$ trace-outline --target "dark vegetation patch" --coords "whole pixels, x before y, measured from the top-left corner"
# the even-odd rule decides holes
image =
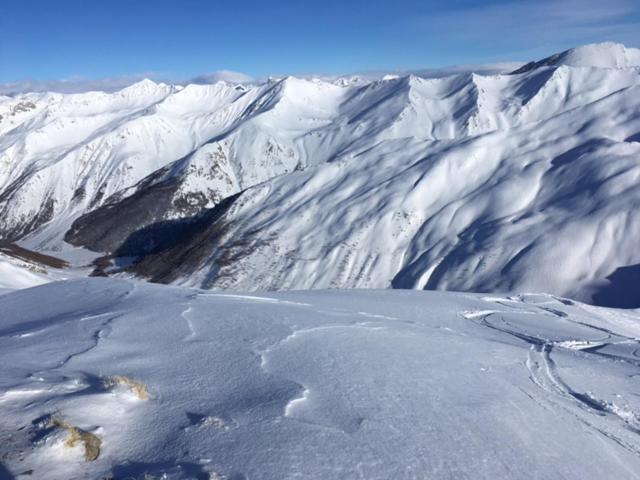
[[[69,266],[68,262],[59,258],[33,251],[20,246],[14,243],[4,242],[0,242],[0,252],[27,262],[60,269],[65,268]]]
[[[122,244],[123,240],[138,230],[161,220],[170,209],[172,199],[178,186],[176,183],[164,182],[147,188],[139,189],[136,193],[126,198],[101,206],[77,219],[65,235],[64,240],[72,245],[85,247],[93,251],[113,253]]]
[[[226,214],[240,194],[236,194],[223,200],[216,206],[196,216],[184,219],[165,221],[150,225],[132,233],[114,253],[114,257],[134,257],[138,259],[123,269],[155,282],[168,283],[182,275],[192,273],[210,256],[216,254],[217,249],[228,230]]]

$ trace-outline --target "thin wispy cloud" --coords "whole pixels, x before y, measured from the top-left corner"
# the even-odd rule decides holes
[[[188,79],[178,79],[154,72],[148,72],[136,74],[95,79],[88,79],[79,77],[62,80],[25,80],[10,82],[0,83],[0,94],[15,94],[29,92],[81,93],[91,91],[114,92],[146,78],[159,82],[175,84],[186,84],[190,83],[203,84],[215,83],[219,81],[225,81],[231,83],[248,83],[254,80],[251,76],[238,72],[227,70],[220,70]]]
[[[190,80],[189,83],[202,84],[208,84],[215,83],[219,81],[224,81],[230,83],[238,83],[238,84],[254,82],[254,78],[244,73],[228,70],[220,70],[211,73],[200,75]]]
[[[640,43],[640,4],[635,0],[609,0],[605,3],[601,0],[515,0],[510,2],[475,6],[441,12],[417,20],[420,29],[436,37],[458,42],[469,42],[470,48],[478,48],[490,45],[499,46],[504,52],[504,44],[510,45],[513,52],[532,53],[539,51],[549,44],[563,44],[569,47],[605,39],[633,44]]]
[[[470,71],[482,73],[494,73],[516,68],[514,64],[503,66],[468,66],[432,69],[427,67],[452,64],[475,63],[493,64],[506,61],[526,62],[540,59],[569,48],[590,43],[606,41],[620,42],[632,47],[640,47],[640,1],[633,0],[493,0],[489,3],[466,0],[453,1],[446,5],[442,2],[425,1],[420,11],[415,3],[399,0],[409,8],[387,10],[389,5],[375,6],[388,14],[389,20],[385,26],[392,40],[386,41],[387,49],[376,53],[374,70],[383,69],[387,66],[413,69],[401,71],[385,71],[380,75],[414,73],[423,76],[442,76]],[[162,50],[160,66],[134,66],[141,69],[167,69],[173,72],[190,72],[171,75],[150,72],[96,79],[74,78],[63,80],[25,80],[0,83],[0,94],[20,93],[30,91],[51,91],[67,93],[97,90],[110,92],[118,90],[144,78],[175,84],[197,83],[201,84],[214,83],[221,80],[233,83],[246,83],[256,81],[252,76],[233,70],[219,70],[189,78],[187,76],[207,68],[201,66],[180,71],[180,60],[172,59]],[[247,59],[247,70],[264,78],[270,73],[288,73],[286,68],[275,62],[272,66],[276,72],[255,68],[254,47],[238,50],[232,60],[221,61],[219,53],[210,60],[212,65],[234,65],[234,59]],[[306,66],[308,56],[305,52],[290,62],[304,67],[291,67],[290,71],[297,72],[304,71],[313,73],[305,76],[327,76],[315,72],[340,72],[346,68],[362,71],[370,66],[351,61],[341,64],[340,68],[328,68],[319,61],[317,65]],[[359,37],[350,44],[347,40],[343,47],[318,49],[319,54],[328,51],[336,58],[344,52],[354,59],[369,56],[358,49],[363,39]],[[0,46],[0,57],[4,56],[2,64],[6,72],[12,66],[8,54],[21,47],[16,43],[11,49]],[[32,69],[26,74],[44,77],[57,74],[48,71],[44,73]],[[81,65],[70,72],[90,72],[89,68]],[[120,67],[118,58],[113,63],[118,64],[118,71],[130,71]],[[6,74],[4,80],[12,80],[17,77]],[[378,61],[377,56],[386,58],[386,62]],[[198,55],[194,52],[190,58],[197,60]],[[16,57],[29,58],[16,52]],[[200,39],[191,45],[201,45]],[[407,13],[419,10],[420,14]],[[244,69],[239,62],[237,69]]]
[[[40,92],[45,91],[63,93],[80,93],[90,91],[98,91],[113,92],[121,89],[145,78],[151,78],[155,76],[152,72],[139,74],[120,76],[97,79],[89,79],[78,77],[70,79],[56,80],[34,80],[28,79],[11,82],[0,83],[0,94],[8,94],[28,92]]]
[[[354,75],[367,80],[373,80],[380,79],[386,76],[393,75],[403,76],[408,75],[415,75],[424,78],[441,78],[456,75],[471,73],[475,73],[483,75],[491,75],[511,72],[522,66],[524,62],[498,62],[494,63],[465,65],[456,65],[440,68],[429,68],[405,70],[377,70],[358,72]],[[307,78],[314,77],[332,80],[340,77],[339,76],[323,75],[306,75]]]
[[[82,93],[92,91],[114,92],[146,78],[156,81],[179,85],[194,84],[211,84],[221,81],[236,84],[244,84],[263,81],[266,79],[257,79],[241,72],[226,70],[220,70],[185,80],[173,79],[151,72],[141,74],[95,79],[88,79],[78,78],[63,80],[28,80],[13,82],[0,83],[0,94],[16,94],[34,92]],[[413,70],[381,70],[360,72],[342,75],[348,77],[352,75],[369,80],[377,80],[389,75],[407,75],[411,74],[427,78],[437,78],[473,72],[480,74],[488,75],[513,71],[521,66],[522,62],[506,62],[470,65],[458,65],[442,68],[433,69],[429,68]],[[330,75],[322,73],[299,74],[299,78],[317,78],[330,81],[338,79],[341,75]],[[278,79],[287,75],[283,74],[274,76]]]

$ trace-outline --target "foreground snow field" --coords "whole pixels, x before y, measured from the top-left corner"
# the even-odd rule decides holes
[[[547,295],[498,296],[420,291],[318,291],[250,295],[208,292],[111,279],[81,279],[45,285],[0,295],[0,475],[12,478],[176,478],[280,479],[291,478],[434,479],[490,478],[640,479],[640,316],[638,312],[597,308]]]

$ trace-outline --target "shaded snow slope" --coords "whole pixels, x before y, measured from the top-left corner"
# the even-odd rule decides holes
[[[126,206],[144,212],[149,204],[158,204],[156,211],[135,219],[145,225],[164,220],[188,216],[216,204],[220,199],[271,178],[346,155],[352,156],[375,148],[380,141],[410,137],[428,140],[455,140],[543,120],[637,83],[638,74],[636,70],[595,72],[588,68],[568,70],[566,65],[585,67],[588,63],[560,62],[558,70],[536,70],[524,76],[485,76],[470,74],[434,79],[409,76],[352,84],[289,77],[256,85],[234,85],[222,82],[211,85],[167,86],[146,80],[113,94],[96,92],[68,95],[52,93],[28,94],[0,99],[0,215],[4,219],[0,234],[15,240],[47,224],[48,232],[36,236],[29,246],[56,249],[63,233],[78,216],[102,206],[109,208],[136,194],[134,207],[129,201]],[[590,57],[618,56],[617,47],[587,46],[581,57]],[[123,235],[131,231],[121,226]]]
[[[640,129],[640,87],[637,71],[592,70],[586,78],[582,70],[565,67],[532,74],[545,77],[545,82],[515,116],[533,116],[531,121],[458,140],[433,141],[413,136],[380,140],[375,147],[353,155],[345,154],[318,166],[277,178],[244,191],[215,222],[201,225],[201,232],[187,243],[147,257],[133,271],[155,280],[208,288],[272,289],[305,288],[418,288],[475,291],[544,291],[614,306],[640,306],[640,284],[623,282],[624,294],[601,296],[602,290],[621,288],[609,278],[622,268],[640,263],[636,240],[640,235],[640,143],[632,139]],[[563,112],[541,119],[544,106]],[[530,74],[517,78],[528,85],[534,81]],[[603,80],[617,78],[621,81],[617,88]],[[504,78],[482,80],[494,86]],[[501,123],[499,117],[486,118],[488,123]]]
[[[635,60],[639,51],[616,44],[596,44],[571,50],[534,64],[517,75],[462,75],[428,79],[411,75],[380,80],[335,81],[289,77],[252,85],[215,84],[178,87],[144,81],[114,94],[91,92],[77,95],[31,94],[0,98],[0,238],[18,239],[26,247],[65,256],[70,244],[123,257],[114,263],[121,267],[147,254],[132,270],[146,278],[207,288],[271,289],[345,287],[391,287],[491,291],[542,290],[609,305],[640,306],[640,293],[627,278],[635,278],[640,256],[633,240],[639,236],[640,71]]]
[[[0,345],[0,414],[3,419],[0,446],[6,476],[32,470],[32,477],[55,479],[103,478],[222,478],[234,479],[341,478],[451,478],[605,478],[640,479],[640,404],[636,395],[640,342],[640,319],[636,313],[595,308],[546,295],[504,297],[432,292],[388,291],[318,291],[262,295],[211,293],[109,279],[90,279],[56,283],[1,296]],[[83,440],[68,444],[71,427]]]

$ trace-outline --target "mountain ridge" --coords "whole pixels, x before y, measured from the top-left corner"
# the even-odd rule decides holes
[[[197,225],[201,263],[192,271],[166,259],[169,254],[141,248],[139,271],[183,284],[209,288],[269,289],[348,287],[456,289],[482,291],[549,288],[551,292],[591,301],[617,270],[640,262],[626,239],[639,233],[635,214],[626,211],[638,203],[638,194],[632,186],[638,170],[636,138],[640,133],[637,93],[640,83],[640,69],[619,59],[633,59],[636,51],[616,44],[599,44],[560,53],[514,75],[462,75],[428,79],[413,75],[356,83],[287,77],[256,84],[221,83],[179,87],[143,81],[115,94],[30,94],[0,102],[0,113],[19,109],[9,124],[0,125],[0,214],[5,221],[0,234],[33,249],[64,254],[70,243],[115,256],[136,232],[145,229],[147,242],[166,244],[148,233],[164,223]],[[547,224],[574,226],[599,246],[584,267],[575,257],[561,274],[550,266],[562,263],[543,239],[534,245],[519,229],[528,222],[535,231],[548,231]],[[225,199],[233,199],[210,226],[201,223]],[[563,236],[555,239],[556,250],[567,259],[572,246]],[[600,224],[624,233],[600,234]],[[157,254],[165,264],[152,265]],[[217,231],[207,242],[206,231]],[[575,213],[565,209],[573,201]],[[126,267],[136,273],[135,263]]]
[[[628,48],[623,44],[612,42],[602,42],[604,43],[590,44],[570,49],[550,56],[542,60],[530,62],[517,69],[512,72],[514,74],[524,73],[539,68],[547,66],[557,66],[562,65],[574,67],[603,68],[636,68],[640,67],[640,49],[636,48]]]

